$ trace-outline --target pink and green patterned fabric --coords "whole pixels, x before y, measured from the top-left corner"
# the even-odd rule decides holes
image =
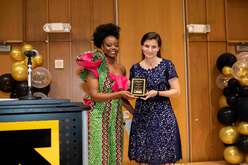
[[[121,103],[119,99],[111,100],[112,101],[98,102],[94,101],[90,102],[90,96],[86,100],[93,107],[88,113],[88,157],[88,165],[121,165],[122,161],[123,153],[122,155],[123,147],[123,117],[122,112],[120,108]],[[81,74],[81,78],[84,79],[88,72],[92,72],[98,80],[99,92],[106,93],[110,93],[117,88],[115,79],[120,79],[114,77],[109,71],[107,63],[105,57],[101,52],[97,51],[98,52],[94,52],[94,56],[90,55],[86,55],[92,58],[85,58],[81,54],[77,62],[80,66],[84,66]],[[90,67],[93,65],[88,65],[91,66],[87,68],[83,59],[93,62],[95,67]],[[126,86],[122,84],[124,83],[119,83],[121,87]],[[125,81],[125,78],[122,79]]]

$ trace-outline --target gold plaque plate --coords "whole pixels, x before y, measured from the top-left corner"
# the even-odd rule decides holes
[[[131,92],[134,96],[141,97],[145,95],[146,89],[146,80],[142,78],[133,78],[131,82]]]

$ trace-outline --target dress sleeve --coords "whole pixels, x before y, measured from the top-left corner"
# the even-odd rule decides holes
[[[168,80],[174,78],[174,77],[178,77],[178,75],[174,64],[170,61],[168,63],[168,69],[167,67],[168,73],[167,71],[168,75]]]

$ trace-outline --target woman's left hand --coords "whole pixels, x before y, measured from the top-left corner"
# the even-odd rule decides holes
[[[151,90],[149,91],[144,95],[146,96],[142,98],[143,97],[141,97],[143,100],[147,100],[148,98],[155,97],[157,95],[157,91],[155,90]]]

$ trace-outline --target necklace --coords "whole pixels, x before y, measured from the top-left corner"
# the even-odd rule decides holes
[[[158,66],[161,61],[161,58],[157,58],[149,60],[144,59],[143,61],[144,62],[140,64],[143,65],[144,68],[149,69],[156,68],[154,67]]]

